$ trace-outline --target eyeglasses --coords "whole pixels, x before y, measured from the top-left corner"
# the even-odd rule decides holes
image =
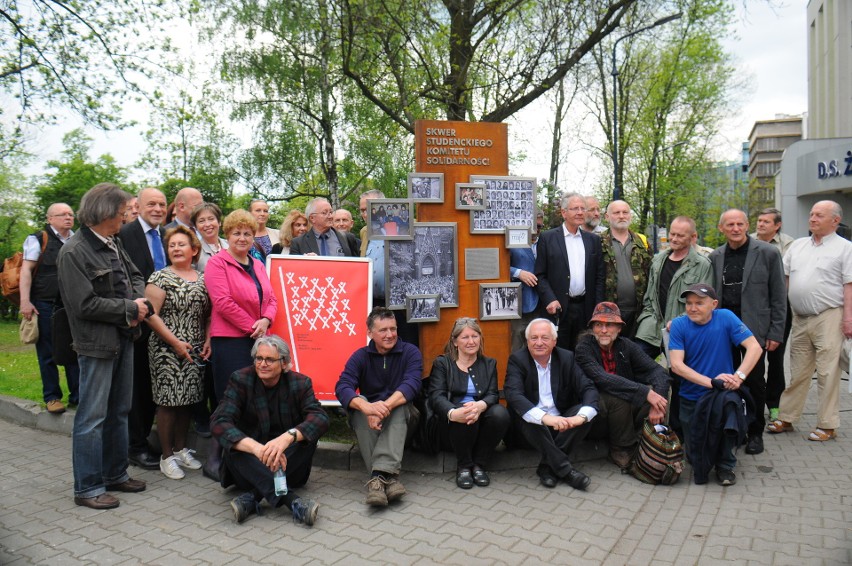
[[[192,358],[192,362],[195,366],[200,367],[206,367],[207,362],[202,356],[202,349],[197,346],[190,351],[190,355]]]
[[[270,358],[259,356],[254,356],[254,360],[257,365],[270,365],[282,360],[284,358],[276,358],[268,357]]]

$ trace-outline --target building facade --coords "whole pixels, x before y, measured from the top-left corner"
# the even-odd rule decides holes
[[[810,0],[807,7],[808,37],[808,119],[807,138],[812,139],[847,137],[852,136],[852,3],[848,0]]]

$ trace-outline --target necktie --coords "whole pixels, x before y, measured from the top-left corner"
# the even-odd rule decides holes
[[[158,228],[152,228],[148,233],[151,237],[152,244],[151,244],[153,256],[154,266],[156,271],[163,269],[166,265],[164,251]]]
[[[328,256],[329,254],[328,246],[327,241],[328,235],[329,234],[325,233],[320,236],[320,256]]]

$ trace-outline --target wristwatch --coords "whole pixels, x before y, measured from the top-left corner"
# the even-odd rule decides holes
[[[747,377],[742,371],[738,370],[736,370],[735,373],[740,379],[744,381]]]
[[[295,442],[299,441],[298,440],[297,432],[295,428],[292,428],[287,431],[290,435],[292,435],[294,443]]]
[[[589,419],[588,418],[585,414],[577,414],[576,416],[583,418],[585,422],[588,422]]]

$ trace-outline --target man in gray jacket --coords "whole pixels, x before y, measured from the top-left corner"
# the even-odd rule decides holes
[[[74,349],[77,353],[80,370],[80,399],[74,422],[72,450],[75,504],[96,509],[118,508],[119,500],[106,491],[139,492],[147,488],[144,481],[131,479],[128,474],[128,414],[130,410],[133,373],[133,338],[143,320],[153,312],[144,297],[144,280],[115,236],[120,230],[130,195],[113,184],[101,183],[89,190],[82,198],[78,215],[82,228],[61,248],[58,261],[59,290],[68,316]]]
[[[746,454],[758,454],[764,451],[762,436],[765,421],[763,409],[766,395],[765,364],[765,354],[779,348],[784,338],[787,304],[786,288],[781,256],[778,250],[771,245],[748,236],[749,221],[742,210],[732,209],[724,212],[720,217],[718,228],[725,235],[727,243],[714,250],[709,256],[714,272],[714,287],[719,290],[719,307],[731,310],[752,332],[763,351],[744,383],[748,388],[755,405],[755,419],[749,426]],[[741,362],[744,348],[738,346],[733,348],[734,364]]]

